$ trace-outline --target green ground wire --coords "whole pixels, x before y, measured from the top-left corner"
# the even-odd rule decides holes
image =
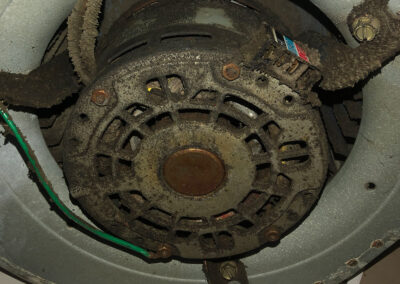
[[[34,158],[30,155],[28,146],[20,134],[15,124],[10,117],[6,112],[0,109],[0,114],[3,119],[11,130],[15,136],[19,144],[22,148],[24,152],[32,166],[40,182],[51,199],[58,208],[62,211],[65,216],[76,224],[80,227],[93,234],[103,239],[111,242],[115,244],[126,248],[130,250],[141,254],[146,257],[150,257],[150,253],[146,250],[114,236],[97,229],[88,224],[81,220],[73,213],[63,204],[47,182],[46,182],[41,173]]]

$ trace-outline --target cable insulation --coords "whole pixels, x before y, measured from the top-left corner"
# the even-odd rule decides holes
[[[32,166],[37,177],[40,183],[43,187],[51,200],[57,207],[67,218],[80,227],[89,232],[99,237],[104,240],[111,242],[119,246],[124,247],[130,250],[138,253],[148,258],[150,257],[150,253],[146,250],[114,236],[93,227],[82,220],[73,213],[69,208],[65,206],[51,187],[46,181],[44,174],[41,173],[39,164],[30,152],[29,146],[25,141],[21,135],[17,127],[7,112],[0,109],[0,114],[3,119],[10,129],[14,135],[29,161]]]

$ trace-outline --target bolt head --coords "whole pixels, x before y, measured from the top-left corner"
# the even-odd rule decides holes
[[[384,246],[384,242],[382,240],[378,239],[374,241],[371,243],[371,248],[380,248]]]
[[[347,266],[353,267],[357,265],[358,263],[357,259],[353,258],[349,260],[345,263]]]
[[[92,91],[91,101],[97,105],[102,106],[106,105],[108,102],[110,95],[103,89],[96,89]]]
[[[232,261],[228,261],[223,263],[220,265],[220,271],[221,275],[224,279],[229,281],[233,280],[236,276],[238,271],[238,268],[236,262]]]
[[[225,79],[229,81],[233,81],[239,78],[240,76],[241,71],[240,67],[233,63],[230,63],[223,66],[222,74]]]
[[[280,236],[280,232],[277,228],[273,227],[268,229],[264,232],[265,238],[268,242],[276,242],[280,240],[281,234]]]
[[[172,250],[170,246],[166,244],[162,245],[161,245],[158,250],[158,255],[162,258],[166,259],[171,257],[172,255]]]

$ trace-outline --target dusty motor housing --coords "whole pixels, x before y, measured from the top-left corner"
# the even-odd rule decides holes
[[[154,251],[168,250],[167,256],[174,255],[186,258],[219,258],[252,251],[267,243],[275,242],[307,213],[317,199],[326,177],[328,148],[323,127],[318,114],[303,97],[267,74],[261,74],[238,65],[241,60],[240,47],[253,36],[250,31],[264,23],[255,10],[225,1],[194,1],[190,4],[185,1],[174,3],[173,7],[162,1],[146,7],[134,7],[116,23],[117,29],[101,41],[97,52],[100,75],[81,95],[70,121],[66,136],[68,146],[64,154],[64,167],[72,195],[99,224],[118,236]],[[177,153],[193,150],[200,152],[222,163],[220,169],[222,178],[202,193],[183,191],[169,182],[170,178],[165,169],[168,160]],[[241,71],[235,77],[228,80],[224,70],[227,65],[236,66]],[[179,17],[173,12],[179,5],[185,12]],[[252,19],[245,27],[241,22],[241,18]]]

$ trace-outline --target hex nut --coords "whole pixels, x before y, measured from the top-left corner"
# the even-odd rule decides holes
[[[366,16],[362,16],[355,19],[352,25],[353,34],[356,39],[361,42],[366,41],[370,41],[374,40],[380,29],[380,21],[376,18],[369,15],[364,15]]]
[[[228,262],[223,262],[220,266],[220,271],[221,275],[224,279],[229,281],[233,280],[236,276],[238,272],[238,267],[236,262],[232,261],[226,261]]]

